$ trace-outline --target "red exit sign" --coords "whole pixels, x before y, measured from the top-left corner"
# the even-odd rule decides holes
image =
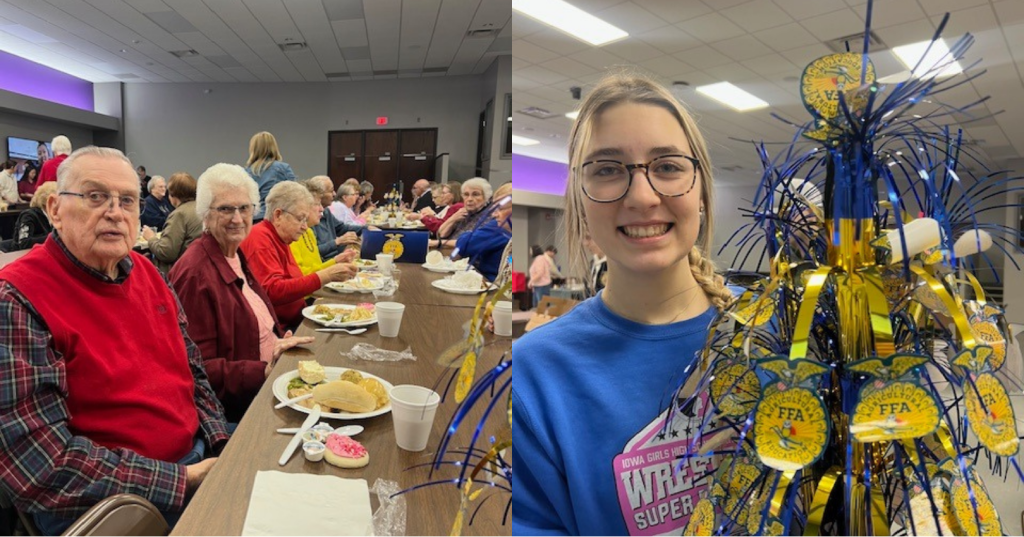
[[[376,125],[380,126],[387,125],[388,123],[388,117],[386,116],[376,117]]]

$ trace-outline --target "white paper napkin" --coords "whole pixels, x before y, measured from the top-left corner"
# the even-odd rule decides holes
[[[261,471],[257,473],[242,533],[243,536],[290,535],[373,535],[372,513],[367,482],[363,479],[347,479],[334,476],[286,473],[277,471]]]

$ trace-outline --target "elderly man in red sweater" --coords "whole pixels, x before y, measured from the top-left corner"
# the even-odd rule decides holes
[[[94,503],[117,493],[133,493],[147,498],[173,523],[217,459],[203,459],[204,447],[219,453],[228,439],[222,408],[208,382],[197,348],[187,335],[185,316],[175,294],[150,261],[132,251],[139,229],[139,185],[130,161],[117,149],[89,147],[73,152],[60,169],[56,193],[46,205],[55,230],[42,245],[0,271],[0,415],[0,494],[9,495],[18,509],[31,515],[44,534],[59,534]]]

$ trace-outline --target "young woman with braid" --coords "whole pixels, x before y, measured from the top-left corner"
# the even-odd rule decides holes
[[[567,188],[564,224],[573,273],[586,274],[587,256],[583,243],[588,234],[607,255],[608,287],[563,316],[525,335],[512,346],[516,361],[512,384],[511,409],[515,439],[512,515],[513,534],[679,534],[705,486],[710,459],[692,459],[677,473],[678,454],[687,450],[689,436],[698,428],[698,419],[666,411],[684,369],[703,348],[714,315],[733,299],[708,257],[713,234],[712,169],[704,139],[690,115],[665,88],[646,78],[615,74],[602,80],[583,102],[569,140],[570,175]]]

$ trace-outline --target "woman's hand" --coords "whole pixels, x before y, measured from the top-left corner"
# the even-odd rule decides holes
[[[416,213],[409,213],[405,215],[405,219],[411,221],[419,221],[423,216],[422,214]]]
[[[268,379],[273,368],[284,351],[300,345],[311,343],[315,341],[315,337],[303,337],[293,336],[293,331],[287,331],[282,338],[278,338],[275,344],[272,360],[266,365],[265,374]]]
[[[147,226],[143,226],[142,235],[143,239],[147,241],[147,242],[153,239],[157,235],[151,228]]]
[[[374,209],[372,206],[371,208],[367,209],[361,213],[360,212],[359,218],[365,221],[369,219]]]
[[[461,208],[452,215],[449,220],[455,221],[456,222],[464,220],[468,214],[467,208]]]
[[[420,217],[427,216],[436,216],[436,212],[431,208],[430,207],[426,207],[419,212]]]
[[[359,251],[355,249],[349,249],[334,257],[335,263],[342,264],[349,263],[353,262],[358,255]]]
[[[353,245],[360,244],[361,240],[355,232],[348,232],[343,235],[336,238],[335,243],[337,245]]]
[[[344,264],[336,264],[330,267],[321,270],[316,273],[319,277],[322,285],[331,282],[339,282],[348,280],[354,277],[359,269],[353,264],[342,263]]]

